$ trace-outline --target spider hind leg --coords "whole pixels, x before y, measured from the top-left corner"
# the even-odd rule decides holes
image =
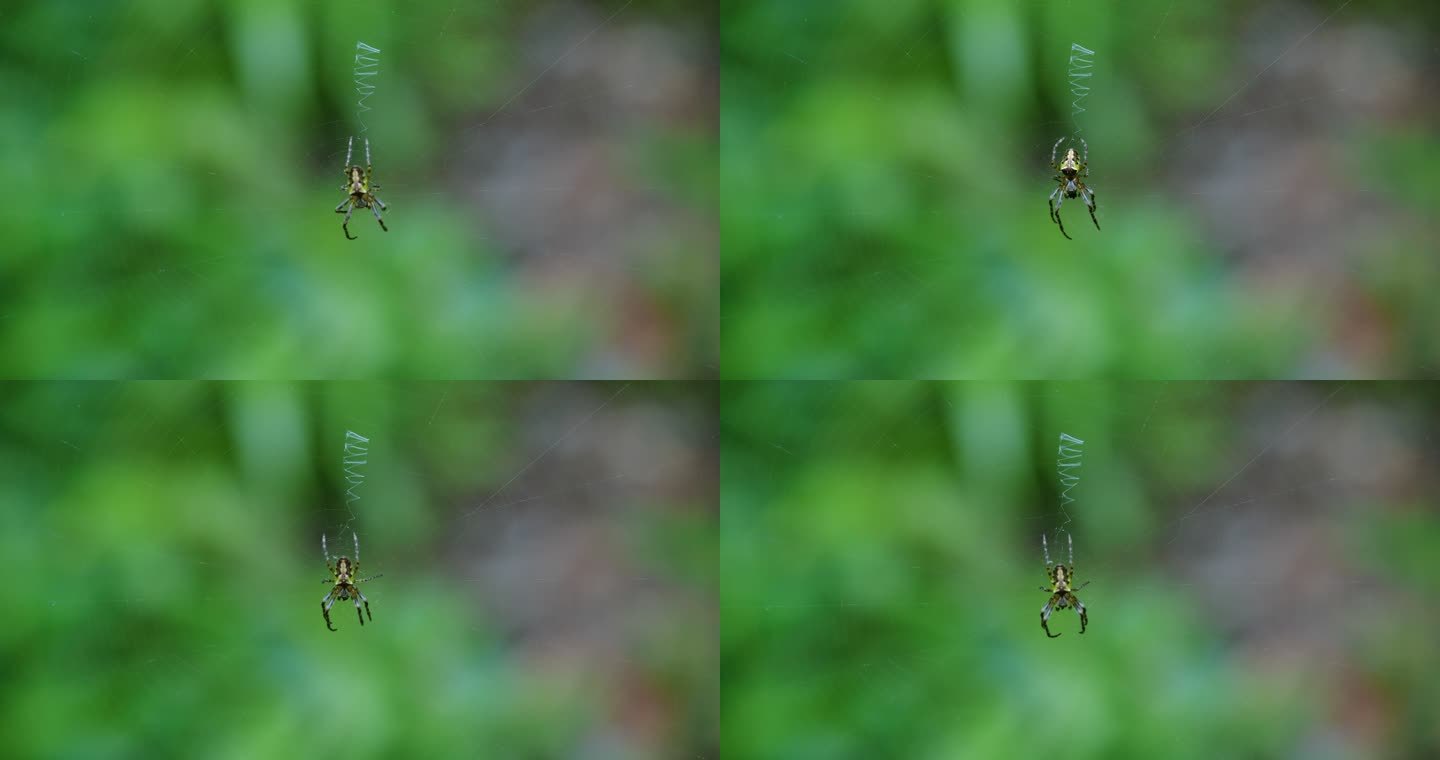
[[[1063,222],[1060,217],[1060,207],[1063,202],[1063,194],[1059,194],[1051,204],[1051,219],[1058,225],[1063,236],[1067,239],[1073,240],[1064,229]]]
[[[327,594],[322,600],[322,613],[328,629],[333,632],[338,630],[333,625],[329,616],[329,611],[334,602],[333,597],[333,590],[331,594]]]
[[[1048,637],[1053,638],[1058,638],[1061,634],[1054,634],[1049,631],[1048,626],[1048,619],[1052,610],[1052,606],[1055,601],[1054,597],[1041,609],[1041,618],[1042,628]]]
[[[345,216],[342,222],[342,229],[347,239],[352,240],[358,239],[358,237],[351,235],[348,230],[348,223],[350,220],[354,210],[354,206],[352,203],[347,211],[345,211]],[[337,213],[340,211],[337,208]]]

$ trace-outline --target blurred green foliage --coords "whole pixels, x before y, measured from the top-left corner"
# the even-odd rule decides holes
[[[0,417],[0,549],[10,580],[0,587],[7,623],[0,627],[0,744],[6,757],[505,757],[509,758],[713,756],[718,736],[718,675],[715,668],[715,467],[707,390],[668,384],[218,383],[10,383]],[[362,628],[347,602],[331,610],[337,632],[327,631],[317,604],[326,591],[320,534],[328,534],[331,553],[350,555],[352,527],[359,535],[363,571],[384,576],[365,585],[373,617]],[[347,506],[340,459],[348,428],[372,438],[358,500]]]
[[[696,85],[714,66],[702,12],[670,2],[461,3],[421,2],[310,3],[299,0],[139,0],[123,3],[23,2],[0,11],[0,155],[12,188],[0,208],[0,373],[16,378],[601,378],[686,377],[713,372],[718,339],[713,218],[716,137],[709,91]],[[344,240],[337,215],[347,137],[369,136],[390,233],[362,212],[350,224],[359,241]],[[357,39],[381,50],[375,90],[359,123],[353,74]],[[639,55],[668,52],[665,89],[610,50],[629,46]]]
[[[744,758],[928,758],[1058,756],[1071,758],[1420,757],[1440,753],[1440,736],[1429,717],[1440,705],[1440,653],[1431,643],[1440,617],[1430,603],[1440,571],[1440,450],[1427,422],[1440,416],[1440,391],[1426,384],[780,383],[726,383],[722,429],[722,672],[725,755]],[[1065,562],[1064,533],[1073,535],[1077,580],[1091,620],[1083,637],[1073,611],[1056,612],[1047,640],[1036,618],[1046,598],[1040,536],[1049,534],[1051,558]],[[1056,453],[1062,431],[1086,440],[1068,522],[1058,507]]]
[[[737,378],[1368,378],[1433,374],[1440,365],[1440,307],[1426,288],[1440,278],[1435,246],[1440,186],[1425,180],[1416,158],[1440,151],[1435,112],[1427,107],[1440,10],[1411,3],[1187,3],[1098,0],[1081,4],[985,0],[799,1],[728,3],[722,31],[721,205],[725,375]],[[1066,240],[1046,216],[1046,198],[1056,187],[1048,164],[1055,139],[1077,133],[1087,140],[1101,232],[1074,200],[1061,213],[1074,240]],[[1072,42],[1095,51],[1090,90],[1073,121],[1067,66]]]

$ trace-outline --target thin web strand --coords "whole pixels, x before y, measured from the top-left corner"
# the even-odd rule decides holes
[[[468,517],[483,509],[532,467],[570,437],[629,388],[631,383],[627,383],[584,417],[520,469],[509,479],[492,493],[476,507],[464,513],[461,517]]]

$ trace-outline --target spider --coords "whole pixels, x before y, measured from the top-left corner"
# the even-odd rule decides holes
[[[372,184],[372,170],[368,138],[365,139],[366,165],[363,170],[358,166],[350,165],[351,155],[353,147],[353,136],[351,136],[347,148],[344,173],[347,182],[341,187],[348,192],[348,197],[336,207],[335,212],[345,214],[342,228],[347,239],[353,240],[357,238],[348,232],[348,223],[354,210],[358,208],[369,208],[379,223],[383,231],[389,232],[379,211],[387,208],[385,203],[372,192],[380,189],[379,184]]]
[[[1095,192],[1087,186],[1083,180],[1088,178],[1088,147],[1083,138],[1079,138],[1083,148],[1083,154],[1078,157],[1073,147],[1068,148],[1063,160],[1056,162],[1056,150],[1065,139],[1063,135],[1052,147],[1052,167],[1058,172],[1054,179],[1059,185],[1050,195],[1048,201],[1051,219],[1058,225],[1062,234],[1068,239],[1072,239],[1065,231],[1060,216],[1060,208],[1065,198],[1078,198],[1085,204],[1098,231],[1098,222],[1095,218]]]
[[[1048,628],[1048,620],[1053,610],[1074,607],[1079,614],[1081,625],[1080,634],[1084,633],[1088,620],[1085,605],[1075,596],[1075,592],[1089,585],[1089,580],[1078,587],[1072,588],[1074,563],[1073,556],[1073,540],[1069,540],[1070,564],[1056,563],[1052,568],[1045,537],[1042,533],[1042,543],[1050,584],[1049,588],[1042,586],[1041,590],[1052,594],[1041,610],[1042,627],[1048,637],[1055,638],[1061,635],[1051,633]]]
[[[348,557],[341,556],[332,567],[325,536],[322,532],[322,550],[333,578],[321,582],[334,585],[322,600],[322,613],[329,630],[336,631],[329,617],[329,612],[335,601],[353,599],[361,625],[364,625],[366,617],[370,615],[368,600],[358,588],[359,583],[383,577],[383,574],[361,579],[356,576],[359,565],[358,536],[352,532],[355,544],[356,560],[352,563]],[[361,616],[360,610],[363,601],[366,615]]]

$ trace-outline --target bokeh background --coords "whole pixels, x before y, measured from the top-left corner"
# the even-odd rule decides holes
[[[1440,110],[1431,94],[1440,70],[1440,5],[1396,0],[1281,0],[1253,3],[1008,0],[741,0],[726,4],[722,28],[721,207],[725,374],[745,378],[1015,378],[1252,379],[1409,377],[1440,374],[1440,302],[1430,295],[1440,276],[1440,190],[1425,159],[1440,150]],[[1077,201],[1062,208],[1069,241],[1048,220],[1046,198],[1052,192],[1051,146],[1076,131],[1088,141],[1100,232]],[[1089,91],[1075,117],[1068,77],[1072,42],[1094,51]]]
[[[718,653],[716,607],[717,461],[713,386],[687,384],[207,383],[7,383],[0,420],[0,550],[10,581],[0,586],[6,624],[0,627],[0,746],[7,757],[378,757],[633,758],[716,757],[718,743]],[[361,627],[349,602],[336,603],[329,632],[318,608],[328,576],[319,540],[326,533],[332,554],[352,556],[351,529],[359,534],[361,571],[384,576],[363,585],[374,618]],[[352,467],[365,476],[349,500],[341,459],[349,430],[370,438],[367,464]]]
[[[1440,754],[1440,650],[1435,647],[1440,569],[1440,388],[1433,384],[909,383],[726,383],[722,431],[722,622],[724,745],[727,756],[750,758],[998,758],[1431,757]],[[1062,560],[1068,531],[1090,621],[1083,637],[1073,611],[1055,613],[1049,640],[1038,625],[1046,578],[1040,536],[1050,535],[1051,559]],[[1056,461],[1061,432],[1084,440],[1073,503],[1061,514]]]
[[[713,4],[667,0],[565,0],[526,2],[309,2],[305,0],[142,0],[121,3],[24,1],[0,9],[0,159],[10,187],[0,208],[0,373],[11,378],[410,378],[433,379],[674,378],[715,373],[718,313],[715,199],[717,64]],[[344,239],[338,214],[347,137],[369,136],[389,233],[362,209],[351,221],[355,242]],[[360,116],[354,77],[357,40],[380,49],[378,75]]]

